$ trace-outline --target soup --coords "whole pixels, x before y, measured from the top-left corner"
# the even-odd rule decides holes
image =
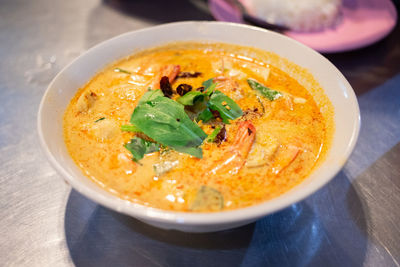
[[[323,159],[329,147],[333,132],[333,107],[317,83],[307,71],[275,54],[247,47],[218,43],[174,43],[139,52],[108,66],[78,91],[68,106],[64,116],[64,137],[67,148],[72,158],[87,176],[101,187],[123,199],[156,208],[179,211],[203,212],[236,209],[256,204],[277,197],[302,182]]]

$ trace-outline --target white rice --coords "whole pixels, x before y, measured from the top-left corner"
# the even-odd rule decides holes
[[[340,16],[340,8],[342,4],[342,0],[253,0],[247,1],[251,6],[254,14],[270,23],[288,27],[292,30],[299,31],[317,31],[325,28],[334,26],[337,23]]]

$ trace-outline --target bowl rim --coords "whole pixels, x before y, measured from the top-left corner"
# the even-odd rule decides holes
[[[354,149],[360,130],[360,111],[356,96],[351,86],[341,72],[326,58],[314,50],[295,40],[283,35],[264,29],[252,26],[228,22],[202,21],[185,21],[168,23],[128,32],[116,36],[106,40],[90,48],[69,63],[56,75],[47,88],[40,102],[37,118],[37,129],[41,146],[47,158],[51,164],[57,171],[73,188],[86,197],[106,207],[142,220],[150,220],[154,222],[176,224],[195,225],[225,224],[253,220],[278,211],[302,200],[314,193],[334,178],[339,171],[340,171]],[[310,186],[306,187],[295,194],[287,195],[292,190],[304,182],[304,181],[277,197],[251,206],[236,209],[217,212],[206,212],[202,213],[182,212],[158,209],[124,200],[102,189],[105,194],[99,194],[93,189],[81,183],[60,164],[50,150],[44,137],[43,127],[43,109],[46,104],[46,99],[57,80],[61,77],[65,71],[90,52],[100,48],[109,42],[124,38],[129,35],[154,30],[178,26],[192,26],[201,24],[214,25],[224,25],[227,27],[237,27],[245,30],[251,30],[271,34],[295,43],[305,49],[312,53],[318,54],[322,60],[331,65],[340,79],[345,82],[346,92],[351,100],[353,107],[357,113],[357,118],[352,127],[350,140],[340,157],[346,159],[339,161],[315,182]]]

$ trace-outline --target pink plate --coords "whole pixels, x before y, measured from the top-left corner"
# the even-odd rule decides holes
[[[340,52],[347,51],[367,46],[380,40],[390,33],[396,24],[397,18],[397,13],[393,3],[389,0],[343,0],[342,15],[341,21],[337,26],[321,31],[309,33],[304,33],[292,31],[286,31],[284,34],[320,52],[327,53]],[[238,11],[223,0],[210,0],[209,5],[211,12],[217,20],[241,23],[243,22]],[[251,10],[251,0],[241,0],[241,2]]]

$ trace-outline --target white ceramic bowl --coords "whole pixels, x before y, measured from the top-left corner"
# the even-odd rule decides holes
[[[166,229],[174,229],[191,232],[209,232],[232,228],[249,223],[301,200],[308,196],[320,188],[333,178],[342,167],[354,148],[359,131],[360,121],[358,104],[353,90],[341,73],[325,58],[313,50],[285,36],[259,28],[236,24],[219,22],[179,22],[149,28],[120,35],[93,47],[62,70],[49,85],[40,105],[38,116],[38,131],[42,146],[50,162],[72,187],[87,197],[106,207],[131,216],[149,224]],[[332,146],[324,162],[305,181],[288,192],[272,200],[246,208],[214,213],[192,213],[176,212],[154,209],[136,204],[120,199],[104,190],[87,178],[75,164],[68,153],[63,138],[62,118],[67,105],[78,89],[82,86],[109,63],[131,54],[135,50],[151,47],[168,42],[185,41],[216,41],[256,47],[264,50],[271,51],[309,70],[320,84],[331,101],[335,110],[335,120],[336,128]]]

